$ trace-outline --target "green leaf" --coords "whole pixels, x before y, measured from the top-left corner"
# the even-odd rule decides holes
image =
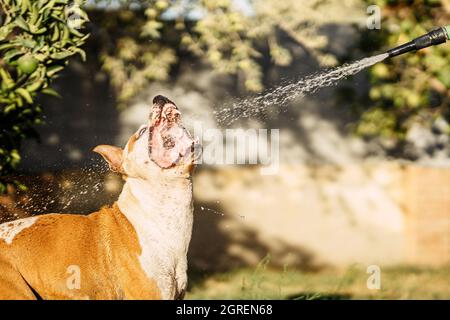
[[[86,54],[84,50],[79,48],[75,48],[74,51],[75,52],[79,54],[81,56],[82,60],[82,61],[86,61]]]
[[[16,26],[20,27],[21,28],[26,31],[29,31],[29,27],[25,20],[21,17],[17,17],[14,22]]]
[[[43,86],[44,82],[45,81],[41,79],[36,81],[35,81],[31,84],[26,87],[26,90],[30,92],[34,92],[38,90]]]
[[[56,97],[61,98],[61,95],[55,90],[51,88],[46,88],[41,91],[44,95],[45,94]]]
[[[57,65],[55,66],[49,67],[47,70],[47,76],[51,78],[52,77],[57,73],[65,68],[62,66]]]
[[[11,49],[13,50],[9,50],[4,56],[4,59],[8,62],[13,58],[23,54],[23,52],[15,49]]]
[[[14,87],[15,83],[11,77],[11,76],[8,71],[2,68],[0,68],[0,76],[2,80],[2,88],[6,89],[10,89]]]
[[[23,88],[19,88],[15,90],[19,95],[23,97],[27,103],[31,104],[33,103],[33,99],[29,91]]]
[[[17,46],[17,44],[13,43],[6,43],[1,45],[0,46],[0,51],[12,48]]]

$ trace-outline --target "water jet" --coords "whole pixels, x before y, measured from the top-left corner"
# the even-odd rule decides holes
[[[296,99],[315,93],[322,88],[335,86],[339,81],[356,74],[365,69],[388,58],[394,57],[408,52],[415,51],[435,45],[438,45],[450,40],[450,25],[445,27],[441,27],[434,30],[411,41],[391,49],[384,53],[369,57],[341,66],[304,77],[296,81],[274,87],[252,97],[239,100],[214,112],[217,122],[222,124],[229,125],[237,120],[241,118],[246,118],[267,112],[270,106],[282,106],[287,104]],[[279,110],[276,107],[275,111]]]

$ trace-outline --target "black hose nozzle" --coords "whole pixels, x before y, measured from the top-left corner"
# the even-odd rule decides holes
[[[446,42],[450,37],[448,32],[449,28],[447,27],[442,27],[436,29],[432,31],[409,42],[392,49],[388,50],[389,57],[392,57],[412,51],[416,51],[421,49],[435,45],[438,45]]]

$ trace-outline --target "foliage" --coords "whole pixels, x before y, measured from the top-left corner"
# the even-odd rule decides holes
[[[88,37],[79,31],[87,18],[86,13],[79,8],[81,1],[57,0],[1,0],[0,5],[0,75],[1,79],[0,102],[0,193],[5,191],[7,183],[15,182],[7,180],[6,175],[16,168],[20,160],[19,152],[21,143],[26,137],[35,136],[35,126],[42,122],[42,109],[36,101],[36,97],[38,93],[53,95],[58,95],[50,86],[51,82],[64,68],[67,64],[69,57],[79,53],[84,59],[84,51],[80,48]]]
[[[187,300],[196,299],[276,299],[316,300],[379,299],[450,299],[450,288],[448,284],[450,277],[450,272],[448,266],[433,268],[405,266],[384,267],[382,273],[382,283],[381,290],[371,290],[367,288],[367,265],[356,264],[345,268],[323,268],[312,272],[292,267],[287,267],[282,270],[268,266],[264,269],[259,266],[255,269],[251,268],[241,268],[222,273],[206,273],[202,270],[189,269],[190,288],[186,296]]]
[[[390,59],[373,67],[370,71],[372,85],[370,91],[370,102],[369,107],[365,108],[357,127],[357,132],[365,136],[388,138],[397,143],[404,140],[407,132],[413,123],[420,123],[425,126],[432,126],[439,117],[445,117],[450,120],[450,55],[450,48],[448,44],[428,48],[417,52]],[[378,45],[369,49],[372,51],[377,49],[387,49],[409,41],[439,26],[448,25],[450,20],[450,2],[446,0],[378,0],[367,2],[378,4],[382,9],[383,22],[381,30],[370,31],[367,41]]]
[[[342,2],[315,0],[284,0],[262,0],[252,1],[252,9],[250,13],[236,7],[236,1],[228,0],[171,1],[167,0],[149,0],[135,1],[121,0],[123,8],[129,8],[139,2],[141,10],[120,10],[115,21],[109,13],[106,21],[100,23],[110,31],[104,33],[104,43],[103,62],[104,68],[110,75],[112,84],[118,93],[118,100],[122,105],[142,90],[149,81],[167,79],[171,69],[182,53],[191,53],[208,61],[214,69],[220,72],[242,76],[247,90],[255,92],[263,90],[261,64],[263,49],[268,48],[273,63],[280,66],[288,66],[292,61],[291,52],[278,43],[279,33],[286,34],[313,55],[325,66],[335,65],[336,61],[335,56],[324,53],[329,41],[320,31],[323,26],[335,23],[351,23],[360,21],[360,16],[350,14],[356,12],[364,13],[361,0],[349,0]],[[118,34],[110,32],[113,30],[120,30]],[[334,14],[328,15],[331,10]]]

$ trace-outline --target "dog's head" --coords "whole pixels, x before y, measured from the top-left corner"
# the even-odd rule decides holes
[[[168,177],[189,177],[193,170],[198,143],[183,126],[181,120],[181,114],[175,103],[163,96],[159,95],[154,98],[150,118],[147,123],[142,125],[129,139],[124,149],[118,147],[107,145],[99,145],[93,150],[101,155],[108,163],[111,169],[128,177],[151,179],[163,173]]]

